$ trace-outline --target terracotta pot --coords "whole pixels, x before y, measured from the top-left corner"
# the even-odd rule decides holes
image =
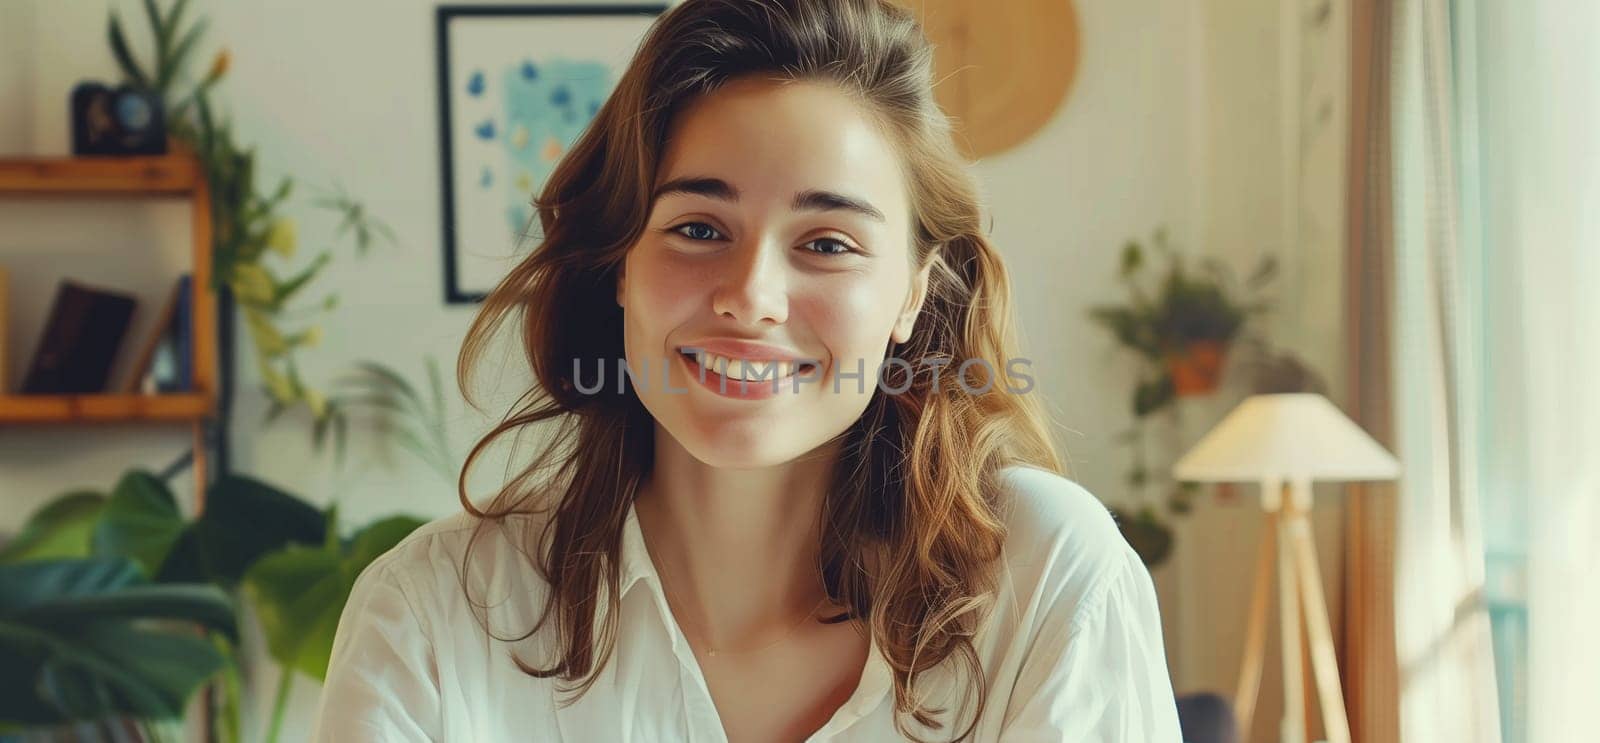
[[[1221,341],[1193,341],[1179,353],[1169,354],[1165,360],[1174,384],[1175,394],[1179,396],[1195,396],[1209,394],[1215,391],[1220,383],[1228,346]]]

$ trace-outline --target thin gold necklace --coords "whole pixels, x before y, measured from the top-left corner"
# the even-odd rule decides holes
[[[728,649],[704,648],[708,657],[719,657],[733,655],[746,655],[770,648],[787,639],[816,614],[827,602],[828,598],[825,594],[818,604],[803,616],[781,636],[769,642],[754,648],[732,650]],[[672,593],[667,585],[666,572],[663,570],[658,573],[662,580],[664,596],[675,615],[681,613],[673,606]]]

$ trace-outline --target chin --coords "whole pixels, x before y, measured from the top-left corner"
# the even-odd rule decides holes
[[[834,440],[851,426],[866,407],[867,400],[854,401],[847,407],[831,407],[820,401],[810,401],[794,407],[771,408],[772,403],[754,403],[750,409],[740,409],[748,403],[735,403],[733,408],[705,405],[691,397],[679,396],[654,407],[647,404],[661,429],[686,453],[707,466],[730,469],[758,469],[786,464],[809,454]]]
[[[744,426],[724,424],[697,427],[695,434],[678,438],[679,442],[691,456],[708,466],[726,469],[756,469],[780,465],[793,460],[813,448],[793,440],[782,440],[774,435],[772,426],[761,426],[759,430],[747,430]]]

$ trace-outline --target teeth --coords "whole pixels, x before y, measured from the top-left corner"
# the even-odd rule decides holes
[[[798,364],[792,362],[769,360],[749,360],[733,359],[699,350],[696,354],[696,362],[702,367],[734,380],[743,379],[750,381],[767,381],[775,378],[780,379],[791,376],[798,370]],[[772,374],[775,367],[776,375]]]

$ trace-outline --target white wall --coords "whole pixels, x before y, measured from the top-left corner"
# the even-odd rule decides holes
[[[1078,0],[1084,51],[1077,81],[1059,114],[1030,141],[977,164],[993,215],[993,233],[1009,262],[1030,357],[1077,479],[1110,501],[1121,497],[1128,454],[1111,439],[1127,425],[1129,363],[1085,317],[1086,306],[1123,297],[1114,269],[1121,242],[1166,224],[1179,245],[1245,260],[1279,246],[1282,218],[1277,3],[1273,0]],[[423,354],[435,356],[449,371],[472,310],[441,303],[437,140],[431,0],[282,0],[271,3],[194,3],[211,17],[208,50],[226,44],[233,60],[223,96],[244,142],[255,142],[268,178],[290,173],[302,187],[341,183],[396,229],[402,244],[359,261],[345,245],[318,286],[341,293],[342,307],[327,323],[326,345],[308,358],[307,376],[321,380],[358,359],[379,359],[421,380]],[[1231,691],[1256,513],[1247,502],[1204,507],[1183,529],[1175,561],[1157,573],[1178,689]],[[7,153],[67,153],[66,92],[79,77],[109,77],[113,67],[104,42],[104,2],[11,1],[0,7],[0,146]],[[302,417],[258,427],[265,405],[247,347],[242,347],[234,439],[236,469],[268,478],[317,502],[340,501],[342,513],[356,523],[398,510],[433,516],[456,509],[454,488],[420,464],[357,445],[358,466],[341,474],[309,448],[309,428]],[[33,505],[71,486],[107,486],[126,466],[160,467],[186,444],[184,433],[0,430],[0,529],[15,525]],[[1337,352],[1338,240],[1296,259],[1296,343],[1329,370]],[[71,217],[0,211],[0,263],[58,239]],[[172,219],[144,207],[124,205],[106,229],[134,249],[159,251]],[[292,209],[307,254],[328,241],[333,222],[302,204]],[[459,458],[488,420],[454,403],[450,438]],[[1186,434],[1197,435],[1224,411],[1212,400],[1184,404]],[[301,683],[285,738],[301,738],[315,690]],[[253,679],[264,706],[276,676],[269,668]],[[136,28],[141,16],[134,2],[113,2]],[[1318,536],[1330,561],[1338,526]],[[1337,216],[1339,204],[1322,199],[1319,208]]]

